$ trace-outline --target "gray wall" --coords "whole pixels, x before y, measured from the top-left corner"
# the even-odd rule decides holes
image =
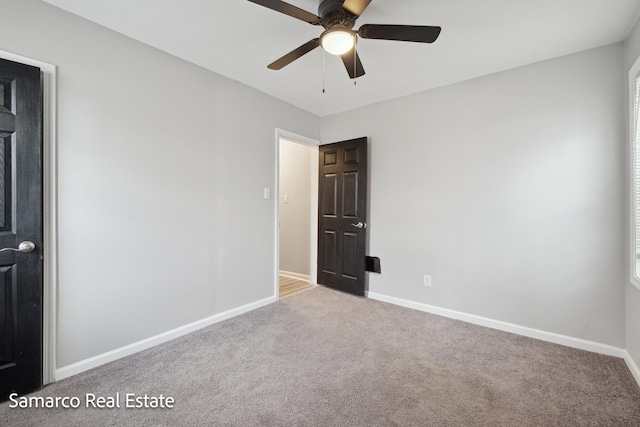
[[[310,276],[311,215],[312,195],[311,180],[312,162],[317,162],[317,150],[305,145],[282,139],[280,139],[280,185],[279,189],[280,217],[280,270]],[[284,202],[285,193],[288,197],[288,202]]]
[[[626,334],[626,349],[637,364],[640,363],[640,290],[630,283],[629,277],[630,271],[628,267],[626,270]],[[637,23],[631,33],[626,44],[626,64],[624,76],[625,87],[628,93],[628,72],[640,56],[640,23]],[[625,165],[625,169],[629,172],[629,159]],[[625,97],[626,106],[628,104],[628,94]],[[625,248],[629,248],[628,240]]]
[[[365,135],[371,136],[370,254],[381,257],[383,275],[370,275],[369,291],[620,347],[624,347],[625,169],[623,85],[623,44],[617,44],[532,65],[323,118],[322,141],[335,141]],[[423,274],[433,275],[433,288],[422,287]]]
[[[274,295],[274,199],[263,200],[263,187],[275,188],[275,151],[274,128],[278,127],[313,138],[319,138],[319,118],[257,91],[166,54],[36,0],[0,0],[0,7],[7,18],[0,27],[0,49],[58,65],[59,217],[59,273],[58,364],[59,368],[198,320]]]

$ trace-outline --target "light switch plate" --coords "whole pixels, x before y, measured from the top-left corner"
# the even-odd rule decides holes
[[[270,199],[271,197],[271,192],[270,188],[265,188],[264,191],[264,199]]]

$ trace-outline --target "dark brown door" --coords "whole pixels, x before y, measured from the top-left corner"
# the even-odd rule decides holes
[[[6,400],[12,392],[23,394],[40,388],[42,383],[42,174],[42,102],[40,72],[37,68],[0,59],[0,401]]]
[[[365,286],[365,260],[366,238],[367,152],[367,137],[319,146],[319,221],[318,252],[318,283],[339,290],[357,295],[364,296]]]

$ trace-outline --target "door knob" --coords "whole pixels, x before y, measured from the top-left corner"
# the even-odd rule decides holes
[[[14,248],[6,248],[0,249],[0,252],[9,251],[19,252],[24,253],[32,252],[35,248],[36,246],[33,242],[29,241],[24,241],[19,244],[18,249]]]
[[[367,224],[360,221],[360,222],[354,224],[353,222],[351,225],[357,228],[362,229],[367,227]]]

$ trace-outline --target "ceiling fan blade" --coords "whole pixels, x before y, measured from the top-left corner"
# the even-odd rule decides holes
[[[282,13],[306,22],[310,23],[314,25],[319,25],[319,17],[311,13],[297,7],[284,2],[279,0],[247,0],[253,3],[261,5],[268,8]]]
[[[345,0],[342,7],[356,16],[360,16],[368,6],[372,0]]]
[[[358,31],[358,35],[363,38],[368,39],[378,39],[428,43],[433,43],[438,37],[441,31],[441,27],[433,26],[392,25],[385,25],[367,24],[360,27]]]
[[[274,70],[279,70],[308,53],[320,45],[318,37],[306,43],[280,58],[269,65],[268,64],[268,68]]]
[[[341,55],[342,60],[349,75],[351,79],[363,76],[365,72],[357,51],[353,50],[349,52]]]

